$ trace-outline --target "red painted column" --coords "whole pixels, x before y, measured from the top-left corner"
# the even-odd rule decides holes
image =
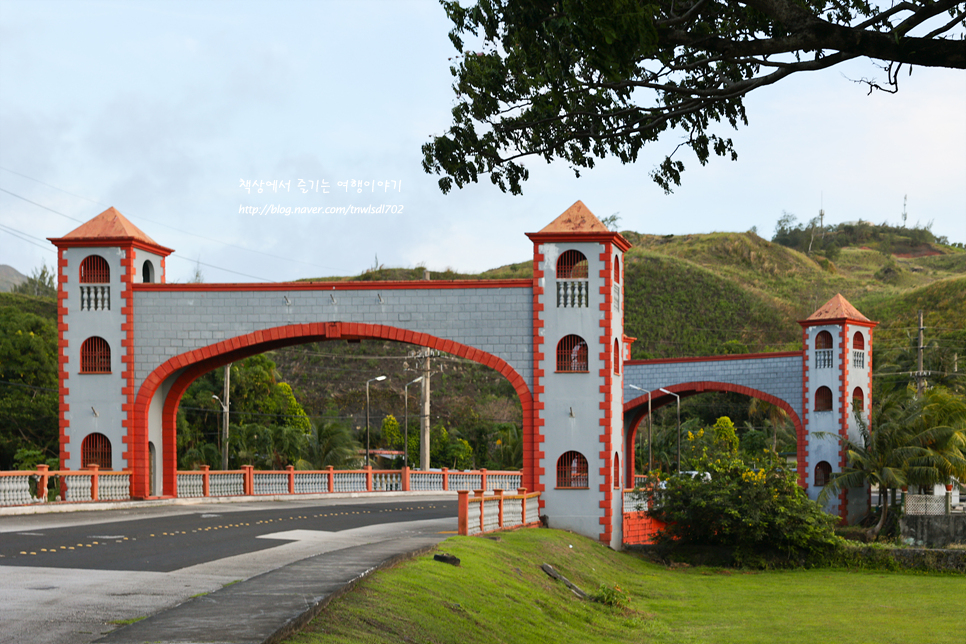
[[[210,497],[210,466],[206,465],[202,465],[201,468],[202,472],[203,494],[204,497]]]
[[[288,494],[295,494],[294,477],[294,466],[288,464],[287,468],[288,475]]]
[[[98,472],[99,466],[95,464],[92,464],[87,467],[92,472],[91,481],[91,501],[99,501],[99,476]]]
[[[458,491],[458,534],[464,536],[468,536],[468,508],[469,492],[465,490]]]
[[[401,472],[401,487],[402,491],[410,491],[410,469],[407,465],[402,467]]]

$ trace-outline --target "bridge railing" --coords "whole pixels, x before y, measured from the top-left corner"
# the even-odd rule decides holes
[[[433,491],[514,489],[522,485],[522,473],[507,471],[451,471],[447,468],[437,471],[416,471],[406,468],[399,470],[376,470],[369,467],[358,470],[336,470],[331,467],[324,470],[310,471],[295,470],[292,466],[280,471],[259,471],[247,465],[238,470],[220,471],[204,466],[197,470],[177,471],[177,498],[229,497],[234,496],[268,496],[352,492]],[[131,472],[101,472],[96,465],[77,471],[50,471],[46,465],[38,465],[37,470],[0,472],[0,507],[60,502],[129,500]]]
[[[85,469],[76,471],[66,470],[50,470],[47,465],[41,464],[35,470],[0,472],[0,506],[31,505],[58,502],[72,502],[123,500],[130,499],[130,471],[102,471],[94,464]]]
[[[525,488],[518,488],[515,493],[507,495],[503,489],[494,489],[492,495],[486,496],[484,489],[477,489],[472,492],[465,490],[459,490],[459,534],[464,536],[473,535],[520,527],[534,527],[540,525],[539,509],[540,493],[527,493]]]
[[[521,472],[479,470],[475,471],[452,471],[447,468],[437,471],[421,471],[404,468],[397,470],[378,470],[367,467],[360,470],[336,470],[331,467],[321,470],[296,470],[291,466],[281,471],[259,471],[247,465],[236,471],[213,471],[207,465],[198,470],[178,472],[178,497],[289,495],[347,492],[438,491],[514,489],[522,484]]]

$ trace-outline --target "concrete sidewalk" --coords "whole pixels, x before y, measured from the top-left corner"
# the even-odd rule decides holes
[[[352,587],[355,582],[375,571],[399,561],[430,551],[450,534],[432,533],[345,548],[310,557],[193,599],[130,625],[122,627],[95,642],[114,644],[266,644],[278,642],[306,624],[333,598]]]

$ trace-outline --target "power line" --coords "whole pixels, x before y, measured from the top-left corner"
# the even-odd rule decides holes
[[[0,229],[25,242],[48,252],[56,253],[56,251],[48,246],[43,246],[31,240],[21,236],[22,233],[18,235],[19,232],[2,225],[0,225]]]

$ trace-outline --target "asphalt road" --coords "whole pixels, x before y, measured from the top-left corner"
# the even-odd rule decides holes
[[[141,618],[172,607],[188,599],[319,554],[416,535],[456,533],[457,500],[452,496],[392,498],[382,497],[165,506],[113,511],[0,517],[0,644],[84,644],[114,630],[119,622]]]

